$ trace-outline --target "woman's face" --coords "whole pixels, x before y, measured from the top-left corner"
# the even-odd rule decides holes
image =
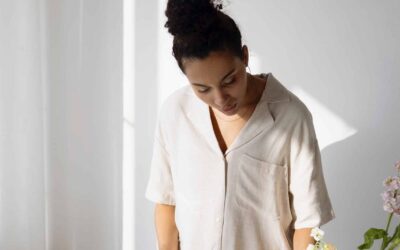
[[[229,116],[236,114],[243,105],[247,91],[247,81],[246,64],[242,60],[228,52],[211,52],[208,57],[201,59],[183,59],[183,66],[185,70],[185,74],[188,79],[195,94],[204,102],[210,106]]]

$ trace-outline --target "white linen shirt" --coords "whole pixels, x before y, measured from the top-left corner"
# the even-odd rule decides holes
[[[147,199],[156,203],[175,205],[175,220],[179,232],[180,250],[284,250],[293,249],[293,242],[294,229],[319,227],[336,217],[333,210],[324,179],[318,142],[313,125],[312,115],[300,99],[282,85],[271,73],[270,73],[257,75],[267,80],[267,84],[253,113],[225,153],[221,151],[213,129],[208,106],[197,97],[189,85],[180,88],[170,95],[163,103],[158,116],[149,178],[145,195]]]

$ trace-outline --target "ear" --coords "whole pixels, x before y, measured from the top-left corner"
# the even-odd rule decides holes
[[[242,53],[243,57],[242,60],[246,67],[247,65],[248,67],[249,54],[248,49],[246,45],[243,45],[242,48]]]

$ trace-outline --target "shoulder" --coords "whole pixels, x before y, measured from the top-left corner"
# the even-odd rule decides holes
[[[271,74],[271,79],[269,88],[269,92],[267,92],[267,99],[269,104],[270,110],[275,118],[282,119],[286,124],[291,123],[295,123],[312,118],[310,111],[303,101],[276,78]]]
[[[314,128],[313,118],[312,114],[309,109],[303,101],[297,96],[293,93],[289,91],[290,99],[291,99],[287,107],[287,111],[285,117],[285,122],[288,126],[291,136],[294,137],[297,142],[300,142],[308,139],[305,138],[311,138],[316,139],[315,126]]]
[[[288,115],[289,115],[298,120],[308,120],[312,119],[312,115],[309,109],[303,101],[296,95],[290,91],[288,91],[288,93],[290,97],[290,101],[287,108]]]
[[[174,145],[174,141],[176,137],[180,130],[179,127],[185,123],[186,110],[191,106],[190,103],[192,103],[194,95],[193,91],[190,85],[186,85],[175,90],[168,95],[162,102],[158,111],[157,120],[157,133],[162,134],[163,142],[166,146],[167,150],[170,150],[171,145]]]
[[[158,112],[158,118],[160,122],[165,123],[169,121],[173,121],[177,119],[184,113],[184,109],[187,105],[193,98],[193,92],[190,85],[185,85],[175,90],[166,97],[162,102],[160,108]]]

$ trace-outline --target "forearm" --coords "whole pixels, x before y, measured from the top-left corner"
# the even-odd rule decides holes
[[[308,245],[311,244],[315,244],[315,242],[314,238],[310,235],[311,233],[312,228],[303,228],[299,229],[296,229],[294,234],[293,243],[294,250],[306,250]]]
[[[155,223],[159,250],[178,250],[179,248],[178,235],[178,231],[175,222],[175,206],[166,205],[160,204],[156,204],[155,209]]]

